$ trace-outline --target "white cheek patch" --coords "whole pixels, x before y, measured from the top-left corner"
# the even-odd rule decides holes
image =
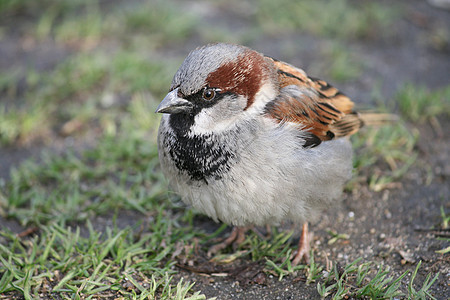
[[[199,134],[215,134],[229,130],[233,128],[244,119],[251,119],[261,114],[264,110],[267,103],[273,100],[277,96],[278,92],[272,84],[268,83],[261,87],[261,88],[255,96],[255,100],[248,109],[244,110],[247,104],[247,99],[243,97],[239,97],[238,99],[223,99],[218,103],[212,107],[204,109],[194,117],[194,124],[191,128],[190,134],[194,135]]]
[[[233,127],[240,117],[236,116],[234,117],[223,119],[219,119],[214,114],[213,116],[211,108],[207,108],[209,109],[204,109],[194,117],[194,125],[192,126],[189,135],[201,135],[210,134],[214,133],[215,134],[228,130]]]
[[[246,104],[246,99],[242,97],[234,98],[232,99],[227,96],[223,99],[222,99],[212,107],[202,109],[194,118],[194,124],[191,128],[190,133],[194,135],[199,134],[210,134],[212,133],[217,134],[234,128],[239,121],[244,117],[244,108]]]
[[[211,133],[215,124],[214,118],[211,115],[211,108],[207,109],[204,109],[195,116],[194,120],[194,124],[191,128],[190,133],[194,135],[198,135],[209,134]]]

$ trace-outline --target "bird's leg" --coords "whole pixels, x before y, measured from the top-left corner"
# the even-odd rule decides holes
[[[248,227],[237,227],[237,232],[238,230],[237,237],[233,244],[233,249],[236,250],[239,245],[243,243],[245,239],[245,235],[248,230]]]
[[[302,231],[299,242],[298,247],[297,253],[295,255],[292,261],[292,265],[294,266],[300,263],[301,260],[304,259],[306,263],[309,263],[310,241],[311,243],[312,238],[312,234],[308,234],[308,224],[309,223],[305,222],[302,227]]]
[[[268,224],[266,224],[266,237],[265,235],[264,239],[269,239],[272,235],[272,229],[270,225]]]
[[[222,242],[211,247],[207,253],[208,257],[210,257],[218,252],[223,249],[232,244],[233,244],[233,248],[235,248],[241,244],[245,239],[245,234],[248,229],[247,227],[233,227],[232,231],[228,237]]]

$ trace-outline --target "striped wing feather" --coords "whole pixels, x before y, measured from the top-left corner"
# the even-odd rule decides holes
[[[353,134],[359,130],[363,123],[358,114],[353,111],[354,103],[346,96],[334,87],[322,80],[309,77],[304,71],[300,69],[280,61],[272,60],[278,71],[278,77],[282,91],[282,95],[267,105],[266,111],[269,116],[281,122],[293,122],[303,125],[304,130],[309,131],[313,136],[311,145],[317,145],[324,141]]]

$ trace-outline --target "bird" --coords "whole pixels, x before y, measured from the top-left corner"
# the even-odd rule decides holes
[[[215,43],[199,47],[190,52],[174,75],[169,91],[157,108],[156,113],[162,113],[157,139],[159,159],[162,171],[167,179],[172,190],[179,194],[183,202],[216,221],[233,226],[231,233],[224,241],[211,247],[207,254],[210,256],[232,244],[236,245],[244,241],[246,231],[255,226],[279,225],[287,220],[303,225],[297,252],[292,259],[293,266],[308,258],[311,238],[308,229],[308,222],[320,216],[323,209],[331,206],[341,198],[345,183],[352,177],[352,146],[348,137],[357,132],[365,123],[364,115],[354,111],[354,101],[325,81],[309,76],[303,70],[285,62],[272,58],[245,46],[226,43]]]

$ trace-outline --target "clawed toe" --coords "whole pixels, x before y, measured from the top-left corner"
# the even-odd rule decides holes
[[[232,231],[228,237],[222,242],[215,245],[211,247],[207,253],[207,257],[211,257],[218,252],[231,245],[232,245],[234,250],[236,250],[239,245],[242,244],[245,239],[245,234],[248,229],[245,227],[234,227]]]

